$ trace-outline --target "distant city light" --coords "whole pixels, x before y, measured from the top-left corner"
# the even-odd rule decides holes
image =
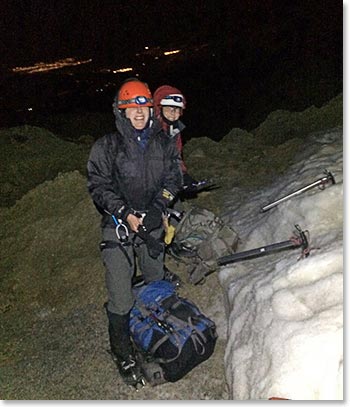
[[[127,68],[123,68],[111,71],[114,73],[122,73],[126,72],[133,71],[133,68],[129,67]]]
[[[180,50],[174,50],[172,51],[165,51],[164,54],[165,56],[179,53],[182,51]]]
[[[26,73],[31,74],[40,72],[44,72],[52,70],[60,69],[69,66],[74,66],[78,65],[85,64],[92,62],[92,59],[85,60],[79,61],[74,58],[67,58],[52,63],[48,63],[42,62],[37,63],[32,66],[22,67],[16,67],[12,69],[12,72],[17,73]]]

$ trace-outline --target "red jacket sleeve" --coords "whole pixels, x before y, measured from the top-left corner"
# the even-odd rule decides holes
[[[182,141],[181,134],[178,134],[177,137],[176,142],[176,146],[180,154],[181,158],[181,169],[183,173],[185,173],[187,172],[187,168],[183,160],[183,145]]]

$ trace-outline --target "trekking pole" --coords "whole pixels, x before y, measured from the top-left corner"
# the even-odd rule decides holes
[[[308,239],[306,235],[309,232],[305,231],[302,231],[299,225],[295,225],[296,231],[293,236],[288,240],[249,250],[222,257],[217,260],[217,264],[220,266],[226,265],[235,262],[243,260],[250,259],[262,256],[280,250],[293,248],[302,247],[302,256],[308,257],[309,253],[309,244]]]
[[[265,206],[261,208],[261,212],[265,212],[272,208],[276,206],[280,203],[292,197],[300,194],[304,192],[317,186],[322,190],[325,189],[326,184],[328,184],[331,180],[332,184],[335,184],[335,180],[334,177],[331,172],[326,169],[324,170],[325,176],[312,183],[301,188]]]

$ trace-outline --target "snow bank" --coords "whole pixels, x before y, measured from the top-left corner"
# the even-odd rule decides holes
[[[308,257],[301,258],[301,248],[289,249],[254,259],[233,263],[221,268],[219,278],[226,294],[226,305],[228,317],[227,346],[225,356],[226,376],[232,399],[238,400],[267,399],[271,397],[280,397],[295,400],[343,400],[343,146],[342,129],[334,129],[327,132],[315,134],[306,140],[304,151],[286,173],[267,188],[245,194],[232,192],[239,202],[233,203],[226,214],[226,220],[240,235],[242,242],[238,250],[243,251],[287,240],[292,236],[296,223],[304,231],[308,230],[311,252]],[[287,200],[265,213],[260,212],[261,207],[323,177],[324,168],[334,175],[336,185],[328,184],[324,190],[316,188]]]

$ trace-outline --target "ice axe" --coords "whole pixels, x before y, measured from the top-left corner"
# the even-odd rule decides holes
[[[203,180],[196,182],[189,185],[185,185],[181,191],[185,194],[196,194],[203,191],[209,191],[220,188],[220,186],[216,185],[216,183],[210,180]]]
[[[288,199],[307,191],[317,186],[322,190],[325,189],[326,184],[330,182],[335,185],[335,181],[334,177],[331,172],[326,169],[324,170],[325,176],[308,185],[305,186],[285,196],[261,208],[260,212],[265,212],[272,208],[276,206],[280,203]]]
[[[308,238],[307,237],[308,231],[302,231],[299,225],[295,225],[296,231],[292,237],[288,240],[253,249],[246,251],[235,253],[231,255],[221,257],[217,261],[218,266],[223,266],[235,262],[258,257],[278,251],[286,249],[301,247],[302,249],[302,256],[308,257],[310,251],[309,246]]]

